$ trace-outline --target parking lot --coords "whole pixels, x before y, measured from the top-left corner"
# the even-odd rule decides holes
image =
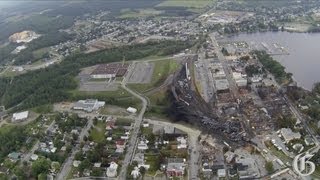
[[[93,66],[93,67],[84,68],[77,77],[79,81],[79,91],[92,92],[111,91],[116,91],[118,88],[118,84],[114,82],[116,81],[113,79],[99,79],[95,80],[90,77],[90,75],[95,68],[97,66]]]
[[[132,64],[133,71],[130,72],[132,73],[128,73],[127,78],[128,79],[127,83],[150,83],[152,78],[154,67],[154,63],[146,62],[139,62]]]

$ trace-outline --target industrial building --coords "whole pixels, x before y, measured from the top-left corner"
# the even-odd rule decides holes
[[[101,107],[102,107],[106,104],[105,103],[104,101],[99,101],[96,99],[89,99],[85,100],[80,100],[74,104],[73,109],[77,110],[81,110],[85,111],[90,112],[97,110]]]
[[[286,143],[291,142],[289,141],[296,139],[300,139],[301,137],[301,135],[298,131],[297,133],[293,132],[290,128],[282,128],[280,131],[281,135],[284,139]]]
[[[247,85],[247,75],[237,72],[233,72],[233,74],[232,74],[235,81],[238,87],[246,87]]]
[[[14,122],[23,121],[27,119],[29,115],[29,112],[27,111],[23,111],[25,112],[14,113],[12,117],[12,122]]]
[[[96,69],[91,73],[91,78],[98,79],[104,79],[108,78],[121,77],[125,75],[127,71],[127,69],[129,65],[127,64],[118,63],[115,63],[111,64],[104,64],[98,65]]]
[[[229,83],[227,79],[218,79],[214,81],[216,91],[219,93],[222,92],[229,92]]]

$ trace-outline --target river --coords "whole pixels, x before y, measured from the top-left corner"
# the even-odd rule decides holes
[[[264,33],[241,34],[234,36],[230,37],[231,40],[238,41],[245,41],[249,44],[259,44],[263,43],[265,45],[272,48],[279,47],[283,47],[289,53],[285,55],[274,55],[273,57],[278,61],[285,67],[287,72],[292,72],[294,80],[298,83],[298,85],[308,90],[311,90],[314,83],[320,81],[320,33],[300,33],[278,32],[262,32]]]

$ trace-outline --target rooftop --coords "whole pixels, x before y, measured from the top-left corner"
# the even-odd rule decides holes
[[[215,80],[215,86],[217,90],[225,90],[229,89],[229,83],[227,79],[218,79],[220,80]]]

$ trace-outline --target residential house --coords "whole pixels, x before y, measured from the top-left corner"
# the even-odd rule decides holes
[[[179,158],[168,158],[166,168],[166,173],[168,177],[180,177],[184,175],[184,173],[186,166],[185,159]]]

